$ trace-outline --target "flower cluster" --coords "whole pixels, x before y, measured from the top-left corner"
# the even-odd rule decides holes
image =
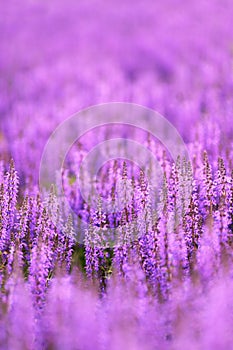
[[[233,6],[231,0],[195,1],[174,0],[137,2],[119,1],[118,10],[113,0],[103,4],[101,0],[94,0],[89,2],[72,0],[46,3],[24,0],[19,6],[15,0],[8,0],[0,24],[1,41],[0,74],[0,350],[30,350],[55,349],[91,350],[218,349],[231,349],[233,341],[233,162],[232,122],[233,112],[232,87]],[[160,142],[143,130],[137,130],[128,125],[105,125],[91,130],[78,139],[68,153],[61,172],[62,190],[56,183],[48,192],[41,192],[38,185],[39,166],[44,146],[54,128],[74,112],[88,106],[109,101],[135,102],[159,111],[177,128],[185,141],[190,159],[179,156],[175,160]],[[133,139],[153,154],[156,164],[144,158],[144,167],[140,168],[137,162],[141,154],[135,154],[135,163],[123,157],[112,159],[109,145],[100,151],[110,159],[100,169],[95,179],[81,168],[82,163],[93,147],[104,140],[119,137]]]

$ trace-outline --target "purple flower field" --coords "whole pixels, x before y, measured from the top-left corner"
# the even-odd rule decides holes
[[[0,350],[233,350],[233,36],[233,0],[172,0],[156,1],[48,0],[0,1]]]

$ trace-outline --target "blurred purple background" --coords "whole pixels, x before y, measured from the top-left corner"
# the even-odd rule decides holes
[[[172,121],[186,141],[194,140],[197,136],[197,130],[207,149],[213,147],[205,140],[223,136],[226,143],[232,135],[231,125],[233,105],[232,101],[233,83],[233,29],[232,25],[233,11],[233,4],[231,0],[213,1],[198,0],[132,1],[104,1],[98,0],[82,1],[50,1],[44,2],[24,0],[20,2],[12,0],[5,2],[1,0],[0,33],[0,149],[2,158],[7,159],[14,157],[17,169],[24,174],[36,176],[42,151],[50,134],[61,121],[82,109],[100,103],[118,101],[134,102],[153,108]],[[193,132],[195,123],[201,123],[197,126]]]

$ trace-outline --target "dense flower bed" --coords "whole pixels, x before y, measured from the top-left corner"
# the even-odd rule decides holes
[[[97,349],[129,350],[180,349],[231,349],[233,342],[232,330],[233,326],[233,167],[232,128],[233,106],[233,6],[230,0],[197,1],[169,0],[140,2],[120,1],[117,6],[114,1],[64,1],[44,3],[25,0],[21,3],[11,0],[6,4],[1,4],[0,35],[1,46],[0,65],[0,264],[0,350],[33,349]],[[82,136],[69,152],[62,173],[63,188],[72,210],[71,214],[66,202],[59,201],[59,189],[55,186],[43,194],[38,186],[39,170],[43,149],[54,128],[72,114],[92,105],[111,101],[133,102],[152,108],[165,116],[178,129],[186,144],[191,160],[180,157],[173,161],[161,142],[144,133],[134,133],[128,125],[118,129],[98,128]],[[162,171],[157,193],[153,192],[146,175],[152,171],[152,165],[148,163],[145,170],[130,161],[119,159],[109,161],[99,170],[97,182],[85,175],[81,182],[97,186],[99,198],[89,198],[88,203],[79,193],[78,170],[84,156],[108,134],[128,139],[133,136],[153,153]],[[109,200],[113,209],[118,200],[121,210],[105,211],[103,200]]]

